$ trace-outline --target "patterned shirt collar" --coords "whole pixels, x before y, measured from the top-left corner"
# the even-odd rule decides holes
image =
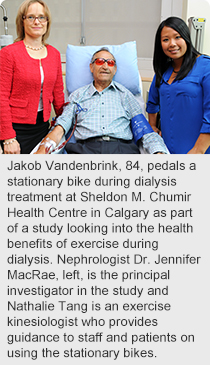
[[[113,89],[118,90],[122,92],[125,92],[122,86],[118,83],[112,80],[112,81],[108,87],[103,90],[103,93],[106,89],[107,90],[111,88],[115,88]],[[95,87],[93,83],[93,81],[89,86],[89,95],[90,97],[94,95],[95,93],[99,93],[99,92]]]

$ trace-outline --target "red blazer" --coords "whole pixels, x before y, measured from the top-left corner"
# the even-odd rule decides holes
[[[32,124],[36,124],[36,121],[41,88],[40,61],[30,57],[22,40],[21,41],[5,47],[0,52],[0,139],[2,140],[15,137],[16,134],[11,123]],[[51,112],[51,103],[53,103],[56,115],[64,103],[63,84],[60,54],[54,47],[47,45],[47,57],[41,60],[44,73],[43,96],[43,114],[45,123],[49,120]]]

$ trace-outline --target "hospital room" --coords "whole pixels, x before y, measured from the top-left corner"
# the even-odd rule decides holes
[[[39,1],[5,0],[0,3],[0,46],[1,76],[0,129],[1,153],[9,154],[48,153],[130,153],[210,154],[210,0],[100,0],[53,0]],[[108,97],[105,92],[111,85],[119,95]],[[91,96],[92,100],[87,100],[86,93],[95,92]],[[96,103],[99,110],[94,110]],[[125,90],[129,90],[128,97]],[[80,145],[76,149],[73,145]]]

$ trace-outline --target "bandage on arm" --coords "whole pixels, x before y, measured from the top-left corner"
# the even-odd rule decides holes
[[[59,143],[61,139],[64,134],[64,128],[59,125],[57,125],[41,142],[37,152],[35,153],[38,154],[50,154],[55,148]]]

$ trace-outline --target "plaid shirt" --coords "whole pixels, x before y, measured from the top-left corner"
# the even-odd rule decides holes
[[[101,92],[98,92],[92,83],[79,89],[72,93],[69,99],[69,103],[65,108],[61,116],[57,118],[55,125],[61,125],[67,133],[75,121],[76,112],[77,114],[77,124],[75,132],[75,140],[84,140],[93,137],[107,135],[111,137],[127,140],[133,140],[133,135],[130,126],[130,120],[135,116],[142,113],[140,105],[132,93],[119,83],[111,81],[113,82],[105,89]],[[167,154],[167,150],[160,136],[156,133],[150,133],[142,137],[143,148],[149,149],[149,153],[162,152]]]

